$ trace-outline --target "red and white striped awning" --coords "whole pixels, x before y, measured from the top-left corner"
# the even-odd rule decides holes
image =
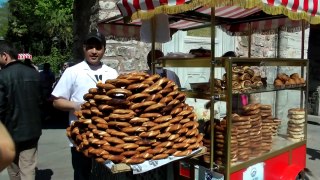
[[[131,39],[139,40],[140,38],[140,28],[141,22],[139,21],[134,21],[129,24],[125,24],[123,21],[122,17],[118,17],[118,21],[117,19],[114,23],[99,23],[98,26],[99,32],[102,32],[106,37],[110,39],[117,38],[123,38],[128,40]]]
[[[291,19],[295,20],[304,19],[312,24],[316,24],[320,23],[319,19],[320,13],[319,1],[317,0],[261,0],[261,2],[265,5],[261,8],[267,13],[272,14],[284,14],[290,18]]]
[[[19,54],[18,55],[18,60],[31,59],[32,59],[32,55],[28,53],[21,53]]]
[[[304,23],[300,20],[296,20],[296,21],[288,19],[289,18],[281,18],[277,19],[273,19],[260,21],[251,22],[251,25],[248,23],[235,24],[231,25],[227,25],[227,24],[219,26],[219,28],[220,28],[228,34],[231,35],[248,35],[251,33],[253,33],[268,34],[277,32],[279,29],[283,31],[292,32],[301,31],[303,25],[301,24]],[[305,28],[308,28],[308,25],[306,25]]]
[[[231,24],[224,24],[219,27],[223,30],[229,34],[234,35],[246,35],[250,32],[262,33],[266,33],[274,31],[280,29],[288,31],[297,31],[301,29],[302,21],[296,21],[283,17],[282,18],[251,22],[251,32],[249,23]],[[117,17],[113,17],[112,21],[106,20],[99,23],[99,30],[105,34],[103,35],[114,37],[128,39],[133,39],[140,40],[140,27],[143,22],[139,19],[134,20],[129,23],[125,23],[122,15]],[[240,18],[245,18],[254,14],[261,11],[259,8],[253,8],[247,9],[236,6],[226,6],[222,7],[215,7],[215,16],[223,18],[235,19],[235,21]],[[171,35],[178,30],[186,30],[194,28],[202,27],[211,25],[209,21],[202,21],[195,19],[183,19],[175,18],[175,21],[170,21],[169,27],[171,30]],[[211,7],[202,7],[195,10],[194,11],[199,14],[210,16],[211,14]],[[175,17],[175,15],[169,15],[169,18]]]
[[[269,14],[275,15],[284,14],[290,18],[290,19],[297,20],[303,19],[307,21],[312,24],[316,24],[320,23],[320,9],[318,0],[235,0],[170,0],[121,0],[116,3],[123,17],[130,17],[132,20],[137,19],[148,19],[152,17],[156,14],[164,13],[167,14],[175,14],[192,10],[202,6],[207,7],[216,7],[235,6],[245,8],[258,8],[263,11]]]
[[[130,17],[133,15],[141,14],[140,15],[144,16],[144,18],[139,17],[142,19],[149,19],[148,15],[149,16],[153,16],[155,14],[165,13],[166,14],[174,14],[192,9],[197,6],[192,0],[121,0],[116,3],[123,17]],[[149,14],[150,11],[153,14]],[[139,18],[135,18],[133,19],[137,19]]]

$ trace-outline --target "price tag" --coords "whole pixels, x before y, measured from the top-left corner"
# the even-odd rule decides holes
[[[256,164],[252,166],[248,167],[246,171],[244,171],[243,175],[243,179],[246,180],[264,180],[264,163],[262,162],[257,164]]]

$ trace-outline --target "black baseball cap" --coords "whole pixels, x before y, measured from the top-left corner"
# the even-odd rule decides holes
[[[84,44],[88,44],[89,40],[94,40],[92,39],[98,40],[101,44],[102,45],[105,47],[106,45],[106,40],[104,35],[99,32],[91,32],[86,36]]]

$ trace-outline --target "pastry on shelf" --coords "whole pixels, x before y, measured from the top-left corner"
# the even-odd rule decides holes
[[[297,73],[292,73],[289,77],[287,74],[283,73],[279,73],[274,81],[274,85],[276,88],[293,87],[301,86],[305,86],[305,82],[304,78],[300,77],[301,76]]]

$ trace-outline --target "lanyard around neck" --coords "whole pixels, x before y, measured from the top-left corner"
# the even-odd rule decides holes
[[[98,74],[100,75],[96,74],[94,75],[94,79],[90,73],[87,73],[87,74],[90,78],[92,80],[96,83],[98,83],[100,80],[102,83],[102,74]]]

